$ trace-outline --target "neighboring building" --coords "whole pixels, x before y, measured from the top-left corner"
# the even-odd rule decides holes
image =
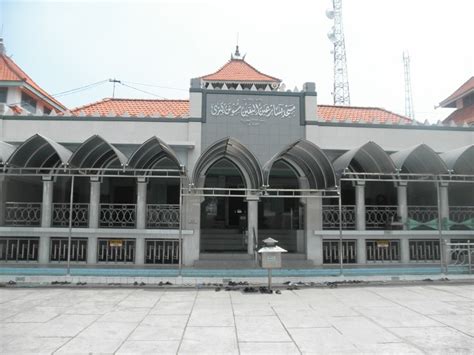
[[[301,91],[285,91],[281,80],[263,73],[251,66],[237,52],[215,73],[192,79],[188,100],[106,99],[59,114],[30,116],[10,112],[0,116],[0,253],[1,262],[60,263],[67,259],[69,222],[72,228],[71,260],[76,263],[99,264],[111,263],[144,265],[175,264],[181,260],[185,266],[216,266],[219,260],[232,260],[233,265],[252,265],[256,248],[267,235],[275,238],[289,253],[283,258],[286,266],[331,265],[339,262],[339,223],[338,192],[341,192],[343,253],[344,262],[357,264],[394,263],[439,263],[441,252],[440,240],[465,240],[474,238],[474,128],[460,125],[423,125],[380,108],[318,105],[315,83],[304,83]],[[74,179],[72,212],[70,216],[71,175]]]
[[[64,106],[45,91],[30,78],[6,53],[2,38],[0,38],[0,113],[28,113],[41,115],[44,114],[50,114],[52,111],[59,112],[66,110]]]
[[[443,122],[444,123],[466,124],[470,125],[474,125],[474,75],[462,85],[452,94],[447,98],[440,103],[439,107],[450,108],[456,108],[456,110],[449,115]]]

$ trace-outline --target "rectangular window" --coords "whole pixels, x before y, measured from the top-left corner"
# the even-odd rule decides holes
[[[35,99],[25,93],[22,93],[21,102],[21,104],[22,108],[23,108],[31,112],[31,113],[35,113],[36,111],[36,107],[37,103]]]
[[[8,88],[0,88],[0,103],[6,103],[7,101],[7,96]]]

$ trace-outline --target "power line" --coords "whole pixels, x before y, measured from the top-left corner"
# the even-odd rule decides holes
[[[137,88],[124,83],[125,82],[121,82],[121,86],[122,85],[129,88],[133,89],[140,92],[145,93],[152,96],[158,97],[162,99],[166,99],[165,97],[158,95],[154,93],[143,90]]]
[[[187,92],[189,90],[184,89],[171,87],[155,85],[151,84],[140,83],[134,82],[122,81],[125,83],[136,85],[151,87],[154,87],[162,89],[168,89],[172,90],[185,91]]]
[[[51,95],[51,96],[55,97],[64,96],[86,90],[91,88],[102,84],[108,82],[108,80],[103,80],[93,83],[89,84],[76,88],[68,90]]]

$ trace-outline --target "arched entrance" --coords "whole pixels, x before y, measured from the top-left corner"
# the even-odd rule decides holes
[[[201,241],[200,246],[201,252],[228,252],[235,253],[247,251],[247,204],[243,197],[220,197],[206,196],[201,204]],[[229,159],[223,158],[213,164],[207,171],[205,179],[204,187],[220,188],[224,188],[228,189],[245,187],[244,179],[239,169]]]

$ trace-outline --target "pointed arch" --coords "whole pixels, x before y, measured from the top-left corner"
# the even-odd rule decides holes
[[[0,141],[0,165],[4,165],[12,154],[14,152],[15,148],[14,146],[9,144],[2,141]]]
[[[326,154],[317,146],[311,142],[305,139],[301,139],[289,145],[265,164],[263,170],[265,184],[269,186],[270,172],[275,162],[281,160],[287,163],[301,178],[306,178],[311,189],[327,189],[335,187],[336,183],[335,174],[332,166]]]
[[[402,173],[439,174],[448,173],[448,168],[446,164],[436,152],[430,147],[425,144],[421,144],[399,151],[390,155],[396,166]]]
[[[216,162],[222,159],[227,159],[237,167],[243,176],[247,188],[252,189],[257,189],[261,187],[263,181],[261,168],[257,160],[254,156],[245,146],[231,136],[213,143],[199,158],[195,166],[193,176],[193,180],[196,186],[200,186],[204,184],[204,180],[207,170]]]
[[[370,141],[361,146],[348,151],[336,159],[333,163],[334,168],[338,176],[341,177],[346,169],[356,172],[375,173],[392,173],[396,172],[396,166],[388,154],[377,144],[374,142]]]
[[[169,146],[156,136],[153,136],[137,148],[130,157],[127,163],[127,166],[133,169],[151,169],[162,160],[167,158],[175,165],[176,169],[181,170],[181,164],[175,152]]]
[[[474,174],[474,144],[473,144],[442,153],[440,156],[446,164],[449,170],[453,171],[455,174],[472,175]]]
[[[100,136],[98,135],[94,135],[81,144],[72,155],[68,163],[73,167],[78,168],[86,168],[95,169],[104,168],[112,165],[125,166],[127,162],[126,156],[120,151]]]
[[[48,138],[39,134],[35,134],[17,147],[8,159],[6,164],[11,167],[24,168],[53,168],[59,166],[66,166],[72,154],[70,150]]]

